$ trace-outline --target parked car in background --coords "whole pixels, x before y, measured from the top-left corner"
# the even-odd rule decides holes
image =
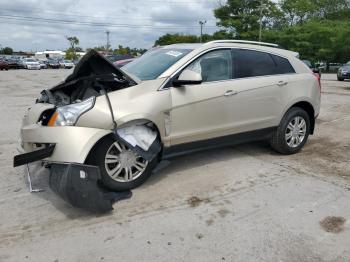
[[[27,58],[23,59],[23,64],[25,69],[29,69],[40,70],[41,68],[40,64],[36,59],[32,58]]]
[[[10,58],[8,58],[5,60],[8,64],[10,69],[16,69],[23,68],[23,65],[22,65],[20,60],[18,59]]]
[[[331,72],[335,72],[343,65],[340,63],[329,63],[328,70]]]
[[[337,77],[338,81],[344,81],[346,79],[350,79],[350,60],[349,62],[344,65],[345,66],[340,67],[337,73]]]
[[[47,62],[43,60],[38,60],[38,61],[40,65],[41,69],[47,69],[48,67]]]
[[[60,65],[58,61],[53,59],[49,59],[47,62],[48,67],[54,69],[59,69],[60,67]]]
[[[3,59],[0,59],[0,70],[9,70],[10,68],[9,64]]]
[[[319,75],[321,79],[321,72],[320,68],[310,61],[308,60],[302,60],[314,73],[319,74]]]
[[[62,60],[58,63],[60,63],[60,67],[67,69],[70,69],[74,67],[74,63],[70,60]]]
[[[114,65],[118,67],[122,67],[131,62],[135,60],[137,58],[129,58],[131,59],[119,60],[115,62],[114,61]]]
[[[65,81],[51,89],[44,90],[31,108],[25,115],[21,132],[21,150],[25,155],[26,161],[36,161],[42,159],[50,166],[52,172],[73,172],[70,165],[77,165],[77,169],[85,175],[88,166],[94,166],[95,170],[88,171],[89,177],[94,172],[104,186],[116,191],[122,191],[134,188],[144,183],[151,174],[158,161],[194,151],[255,140],[268,140],[273,149],[282,154],[293,154],[299,152],[307,142],[308,136],[314,133],[315,121],[320,111],[321,86],[319,79],[298,57],[298,53],[282,49],[273,44],[247,41],[220,40],[201,44],[179,44],[162,47],[152,50],[120,69],[93,50],[84,56],[74,71]],[[22,160],[14,165],[25,164]],[[29,153],[39,149],[40,152]]]

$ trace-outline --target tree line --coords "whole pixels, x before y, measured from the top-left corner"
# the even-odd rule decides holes
[[[281,0],[276,2],[269,0],[229,0],[224,4],[219,5],[213,12],[218,21],[217,24],[221,30],[211,35],[203,35],[203,42],[214,40],[227,39],[241,39],[259,41],[260,21],[262,30],[262,41],[276,43],[287,49],[293,50],[299,52],[302,58],[314,61],[337,62],[345,62],[350,60],[350,4],[348,0]],[[170,34],[166,34],[155,41],[155,45],[165,45],[175,43],[195,43],[199,42],[199,37],[194,35]]]
[[[5,48],[0,48],[0,54],[5,55],[12,55],[13,53],[13,49],[10,47],[3,47]]]

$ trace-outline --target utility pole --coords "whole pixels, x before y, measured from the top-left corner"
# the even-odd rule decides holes
[[[110,43],[109,34],[110,36],[110,31],[107,30],[107,31],[105,32],[107,37],[106,41],[107,39],[106,46],[106,55],[110,54],[109,53]]]
[[[203,21],[199,21],[200,27],[200,43],[202,43],[203,28],[207,21],[205,20]]]
[[[263,10],[263,0],[260,0],[260,11],[259,26],[259,42],[261,42],[262,38],[262,26]]]

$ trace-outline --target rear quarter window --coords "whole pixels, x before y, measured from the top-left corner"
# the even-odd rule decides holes
[[[282,74],[295,73],[295,71],[294,69],[288,60],[288,59],[275,55],[271,55],[276,64],[277,68],[276,69],[276,73],[278,74]]]

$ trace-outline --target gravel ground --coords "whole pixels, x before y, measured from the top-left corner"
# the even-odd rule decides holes
[[[40,91],[57,83],[68,74],[70,70],[51,70],[31,71],[0,71],[0,165],[0,261],[204,261],[350,261],[350,201],[350,82],[338,82],[335,75],[323,75],[322,107],[315,134],[309,140],[302,152],[292,156],[282,156],[273,152],[265,142],[212,150],[177,158],[168,167],[152,177],[145,185],[135,191],[131,199],[116,203],[114,212],[107,215],[97,216],[72,208],[51,192],[47,185],[48,173],[36,165],[30,167],[35,174],[34,185],[47,189],[42,193],[30,194],[27,189],[24,168],[12,168],[21,119],[26,108],[32,104]]]

